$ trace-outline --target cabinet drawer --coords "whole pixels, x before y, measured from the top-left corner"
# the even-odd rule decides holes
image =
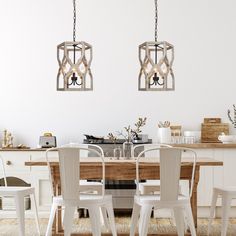
[[[25,166],[25,162],[30,160],[30,156],[29,152],[24,152],[21,151],[17,152],[1,152],[0,154],[3,159],[5,167],[6,173],[7,176],[9,172],[22,172],[22,171],[26,172],[30,171],[30,167]]]

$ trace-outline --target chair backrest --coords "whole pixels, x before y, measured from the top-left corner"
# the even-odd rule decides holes
[[[151,149],[157,148],[164,147],[173,147],[170,145],[158,143],[153,143],[151,144],[139,144],[134,146],[133,150],[134,156],[138,156],[143,150],[149,149],[153,148]],[[138,155],[135,155],[139,148],[140,149],[141,149]],[[155,149],[155,151],[160,151],[157,149],[157,150]],[[143,156],[145,153],[144,151]]]
[[[58,151],[59,161],[60,177],[62,193],[62,196],[64,200],[78,200],[80,195],[80,163],[81,151],[85,151],[93,153],[97,156],[101,158],[102,164],[102,177],[101,177],[103,185],[102,186],[102,196],[104,196],[104,192],[105,172],[105,168],[104,155],[96,150],[90,148],[80,147],[59,147],[61,148],[56,148],[48,149],[46,152],[46,157],[49,168],[50,173],[51,173],[50,168],[50,161],[48,155],[50,151]]]
[[[4,181],[4,185],[7,186],[7,181],[5,168],[4,161],[1,155],[0,157],[1,165],[3,176]]]
[[[104,153],[103,149],[99,146],[94,144],[88,144],[72,143],[68,143],[70,144],[65,144],[60,147],[75,147],[88,148],[90,151],[90,149],[94,149],[100,152],[103,157],[104,157]],[[89,153],[90,152],[86,152],[88,158],[90,156]],[[92,151],[91,155],[93,156],[94,154]],[[85,157],[85,155],[82,156]]]
[[[197,158],[196,152],[190,149],[186,148],[165,147],[163,148],[159,148],[147,149],[140,153],[137,159],[136,164],[136,173],[137,183],[139,182],[139,161],[141,156],[146,152],[154,151],[155,150],[159,150],[160,152],[160,188],[161,200],[168,201],[177,200],[179,191],[179,184],[181,168],[181,164],[182,154],[185,151],[189,151],[187,152],[191,153],[192,159],[191,163],[187,164],[192,166],[191,186],[190,184],[189,198],[190,196],[191,198],[194,181],[194,179],[196,160],[196,156]],[[137,184],[137,193],[139,196],[139,191],[138,187],[139,185]]]

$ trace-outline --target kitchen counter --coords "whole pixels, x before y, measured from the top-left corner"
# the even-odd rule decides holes
[[[192,144],[169,144],[175,147],[183,147],[196,149],[200,149],[215,148],[236,148],[236,143],[225,144],[221,143],[196,143]]]
[[[0,148],[0,152],[3,151],[45,151],[48,149],[46,148]]]
[[[226,144],[220,143],[202,143],[186,144],[182,143],[184,144],[168,144],[176,147],[183,147],[197,149],[217,148],[236,148],[236,143],[230,143]],[[3,151],[45,151],[48,149],[46,148],[0,148],[0,152]]]

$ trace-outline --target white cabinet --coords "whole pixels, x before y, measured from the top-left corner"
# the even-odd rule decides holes
[[[198,197],[197,195],[198,201],[198,206],[209,206],[211,203],[211,199],[213,184],[213,167],[209,166],[204,166],[206,167],[200,167],[200,177],[198,187]],[[214,150],[212,149],[196,149],[197,157],[205,157],[214,158]]]
[[[25,166],[25,162],[31,160],[42,159],[45,155],[45,151],[34,151],[28,150],[26,151],[0,151],[0,155],[3,159],[5,166],[7,176],[15,177],[20,179],[24,181],[28,184],[31,184],[31,186],[35,187],[36,200],[38,207],[39,212],[49,212],[52,198],[51,189],[49,179],[49,174],[47,166],[43,167],[33,167]],[[5,211],[1,213],[4,214],[11,215],[15,216],[15,214],[11,214]],[[1,172],[0,168],[0,177],[2,177]]]
[[[50,209],[52,198],[51,184],[50,184],[48,167],[46,166],[38,167],[40,166],[36,166],[34,167],[30,167],[31,169],[30,176],[31,174],[31,183],[34,188],[35,188],[36,200],[38,207],[39,212],[42,211],[49,211]],[[31,160],[36,160],[45,158],[45,151],[37,151],[39,152],[34,151],[36,152],[31,152]]]

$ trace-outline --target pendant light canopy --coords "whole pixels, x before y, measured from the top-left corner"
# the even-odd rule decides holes
[[[175,80],[173,71],[172,66],[174,58],[174,46],[169,43],[165,41],[157,41],[157,33],[158,15],[158,11],[157,0],[153,0],[155,1],[155,42],[145,42],[139,46],[139,59],[141,67],[140,69],[139,78],[138,89],[141,91],[166,91],[175,89]]]
[[[92,60],[92,46],[86,42],[80,41],[76,41],[76,0],[73,0],[73,41],[69,41],[61,43],[57,47],[57,58],[59,66],[57,77],[57,91],[84,91],[93,90],[93,77],[91,72],[91,68],[90,68]]]

